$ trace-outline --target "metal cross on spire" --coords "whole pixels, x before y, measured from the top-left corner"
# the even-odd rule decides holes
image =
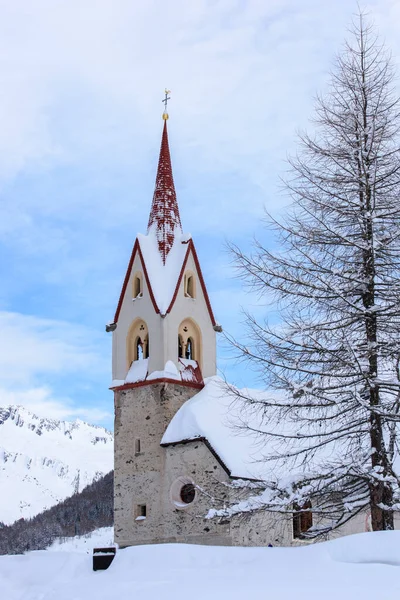
[[[166,88],[165,89],[165,96],[163,100],[162,101],[164,104],[164,108],[163,119],[166,120],[168,119],[167,105],[168,101],[170,98],[169,94],[172,92]]]

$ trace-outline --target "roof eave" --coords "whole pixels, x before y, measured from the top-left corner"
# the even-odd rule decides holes
[[[198,442],[202,442],[209,449],[211,453],[216,459],[227,474],[232,480],[242,480],[256,483],[264,481],[263,480],[254,478],[241,476],[233,475],[231,471],[226,464],[219,455],[205,436],[198,436],[198,437],[182,439],[182,440],[172,442],[160,443],[160,447],[168,447],[177,445],[182,444],[186,444]]]

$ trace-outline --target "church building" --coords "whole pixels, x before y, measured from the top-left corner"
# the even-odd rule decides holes
[[[298,543],[303,534],[312,524],[312,512],[275,516],[268,513],[254,514],[245,519],[239,517],[212,519],[205,519],[208,509],[230,504],[232,488],[227,485],[239,479],[257,482],[268,477],[255,440],[249,436],[237,435],[232,424],[235,410],[228,387],[216,375],[216,334],[222,330],[215,319],[193,240],[183,232],[173,178],[167,127],[168,114],[164,112],[161,145],[154,192],[146,235],[138,234],[134,244],[113,321],[105,328],[112,333],[112,371],[115,412],[114,501],[114,523],[115,541],[122,547],[141,544],[176,542],[221,545],[290,545]],[[363,530],[363,524],[359,523],[345,533]]]
[[[183,232],[173,178],[167,127],[168,114],[164,112],[161,145],[154,192],[146,235],[138,234],[134,244],[113,322],[106,327],[112,334],[112,371],[115,406],[115,540],[120,546],[173,541],[218,544],[233,544],[230,523],[203,519],[210,505],[210,497],[214,492],[220,497],[227,494],[220,484],[231,480],[232,472],[203,431],[185,433],[185,427],[179,427],[180,419],[185,417],[181,410],[190,399],[194,400],[207,389],[205,405],[213,395],[204,380],[210,381],[216,396],[216,332],[222,331],[215,319],[193,240]],[[214,413],[203,409],[205,425]]]

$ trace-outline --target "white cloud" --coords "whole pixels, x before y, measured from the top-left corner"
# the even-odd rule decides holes
[[[26,406],[38,414],[53,418],[73,418],[77,417],[98,422],[110,417],[110,412],[97,407],[93,408],[87,405],[78,405],[77,401],[54,391],[46,381],[66,377],[72,382],[75,378],[82,377],[89,381],[109,371],[109,366],[97,347],[99,337],[87,328],[70,323],[3,311],[0,314],[0,405],[19,404]]]
[[[152,185],[159,141],[162,87],[166,84],[172,89],[171,114],[171,135],[176,166],[180,164],[179,183],[188,193],[186,212],[193,211],[197,229],[251,230],[255,220],[260,218],[262,204],[282,206],[277,190],[287,151],[293,148],[295,129],[305,125],[312,113],[312,99],[316,91],[324,87],[331,62],[345,34],[345,28],[357,6],[345,0],[327,4],[316,0],[248,0],[244,2],[197,0],[172,0],[166,5],[158,0],[135,2],[128,0],[36,0],[34,5],[23,0],[0,0],[0,83],[0,183],[11,180],[22,172],[54,168],[61,164],[96,165],[85,186],[66,198],[43,194],[34,200],[26,193],[16,203],[5,204],[0,221],[0,236],[9,239],[13,233],[26,248],[55,248],[65,243],[63,225],[43,230],[40,216],[62,216],[70,222],[77,218],[106,226],[132,216],[133,207],[141,219],[136,226],[143,231],[152,192],[149,187],[146,203],[129,194],[115,202],[101,201],[91,192],[101,180],[104,164],[110,170],[115,165],[140,174],[141,181]],[[399,10],[399,0],[374,0],[370,7],[396,57],[400,49],[393,23]],[[192,200],[194,193],[190,183],[196,177],[211,181],[215,192],[210,194],[210,184]],[[233,174],[241,179],[240,202],[225,180]]]
[[[212,170],[238,168],[250,173],[255,183],[265,183],[268,175],[259,167],[287,147],[295,128],[309,117],[311,95],[324,83],[326,70],[355,8],[345,0],[329,4],[311,0],[300,3],[295,0],[224,2],[172,0],[166,5],[158,0],[143,2],[99,0],[36,0],[34,6],[24,0],[0,0],[0,54],[4,57],[0,64],[0,76],[3,92],[0,98],[0,164],[8,176],[35,162],[41,165],[81,159],[95,149],[112,149],[117,161],[132,159],[140,164],[149,160],[146,152],[158,144],[162,86],[166,84],[174,91],[171,109],[177,136],[184,148],[196,147],[201,169]],[[383,0],[373,4],[373,14],[395,13],[398,3]],[[127,155],[127,140],[134,136],[136,156]]]
[[[46,374],[62,374],[93,371],[98,372],[105,366],[105,360],[98,353],[95,347],[94,333],[83,326],[16,313],[1,311],[0,316],[0,381],[19,382],[24,384],[33,380],[36,376]]]
[[[48,387],[37,387],[15,390],[0,387],[0,406],[17,405],[24,406],[36,415],[46,418],[62,420],[69,420],[79,418],[91,423],[101,423],[112,418],[112,414],[110,412],[96,408],[92,408],[84,406],[78,407],[74,405],[71,399],[65,398],[57,398],[53,390]]]

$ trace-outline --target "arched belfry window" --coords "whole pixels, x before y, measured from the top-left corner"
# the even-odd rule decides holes
[[[185,272],[184,281],[184,293],[185,297],[191,298],[195,298],[196,296],[196,282],[194,273],[190,271]]]
[[[185,319],[180,325],[178,331],[178,357],[189,360],[195,360],[201,367],[202,359],[202,352],[201,333],[199,328],[195,322],[191,319]]]
[[[139,298],[143,296],[143,280],[142,273],[140,272],[136,272],[133,278],[132,283],[132,296],[134,299]]]
[[[141,319],[136,319],[132,324],[129,330],[127,338],[127,367],[129,368],[133,361],[144,359],[149,357],[149,341],[148,328],[145,322]]]

